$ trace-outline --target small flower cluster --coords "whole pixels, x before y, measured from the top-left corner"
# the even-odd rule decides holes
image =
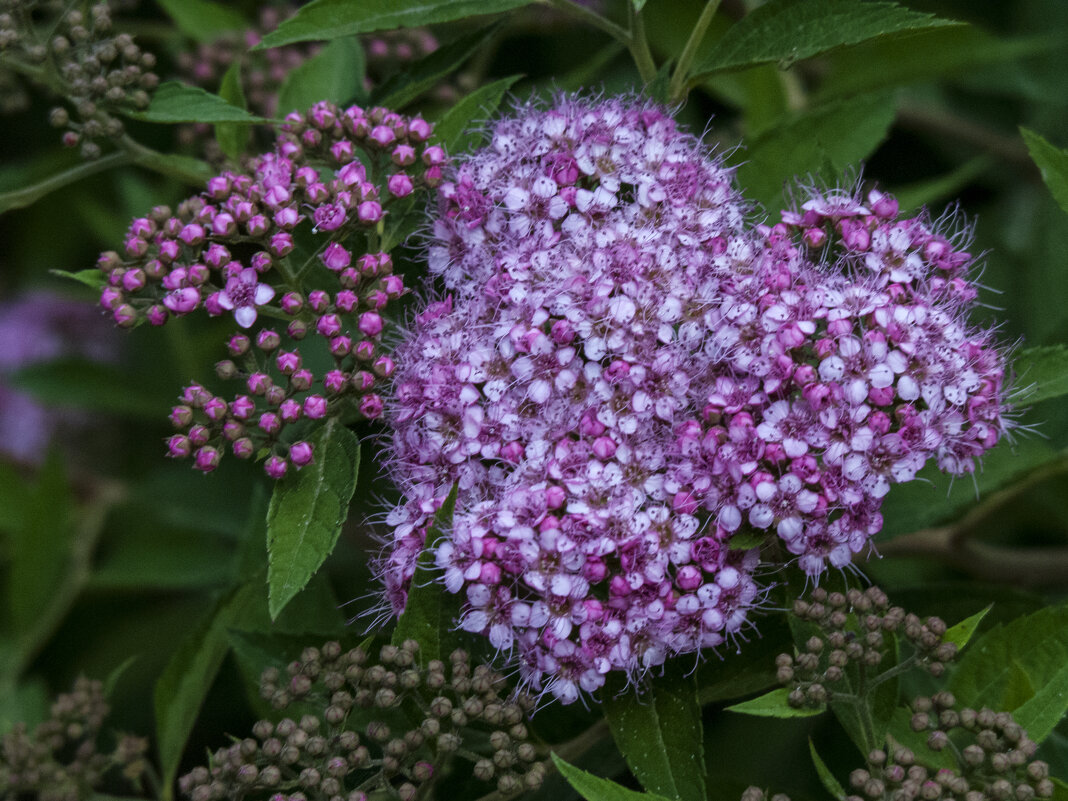
[[[512,701],[503,699],[504,678],[483,664],[472,668],[466,652],[455,651],[447,665],[435,659],[420,667],[417,642],[407,641],[399,646],[382,646],[377,663],[360,647],[345,652],[336,641],[306,651],[282,673],[274,668],[265,671],[260,685],[263,697],[282,710],[292,703],[314,703],[322,715],[305,714],[299,722],[287,718],[275,723],[263,719],[253,726],[253,736],[216,751],[209,767],[199,767],[180,779],[180,789],[193,801],[237,798],[308,799],[363,801],[382,791],[403,801],[414,800],[423,785],[439,775],[455,754],[474,762],[473,773],[480,781],[496,781],[497,790],[505,797],[540,786],[545,769],[528,737],[524,711],[533,703],[523,695]],[[408,720],[397,712],[415,706],[424,718],[407,722],[405,731],[398,730],[398,722]],[[473,753],[476,742],[488,742],[491,751],[487,757]]]
[[[64,94],[76,115],[73,121],[67,107],[57,105],[50,113],[51,125],[65,130],[61,141],[68,147],[80,146],[83,157],[96,158],[103,152],[97,140],[105,138],[117,139],[123,135],[124,126],[114,113],[123,109],[144,109],[150,101],[149,93],[159,84],[158,76],[151,71],[156,63],[154,54],[142,51],[128,33],[112,34],[112,10],[108,2],[82,2],[67,3],[58,18],[40,16],[41,11],[47,12],[49,4],[25,1],[12,4],[10,10],[0,14],[0,55],[12,56],[33,67],[31,79],[44,81],[52,91]]]
[[[792,688],[787,701],[794,707],[821,707],[827,703],[836,685],[844,679],[849,665],[854,664],[869,669],[877,668],[896,646],[886,635],[898,635],[912,646],[914,652],[899,663],[898,668],[915,666],[937,677],[943,675],[946,663],[953,660],[957,653],[957,644],[944,641],[947,625],[938,617],[929,617],[925,621],[897,606],[891,607],[885,594],[876,586],[863,591],[851,588],[846,594],[815,588],[811,594],[811,602],[799,599],[794,602],[793,613],[799,620],[817,627],[818,632],[808,639],[803,652],[797,655],[781,654],[776,658],[777,676],[780,683]]]
[[[728,170],[659,108],[642,101],[561,99],[549,110],[528,106],[493,126],[487,146],[456,167],[442,187],[428,265],[449,292],[418,316],[398,354],[392,409],[392,472],[408,499],[388,516],[394,539],[381,567],[390,603],[400,612],[430,518],[455,483],[460,491],[451,533],[435,554],[449,592],[466,594],[461,628],[486,635],[503,652],[516,649],[527,681],[568,701],[601,685],[609,669],[637,675],[672,654],[714,647],[739,631],[763,594],[752,576],[760,561],[756,544],[778,542],[810,576],[847,564],[883,526],[879,505],[892,484],[909,481],[930,458],[951,473],[966,473],[1007,427],[1001,397],[1004,363],[989,334],[969,328],[964,315],[976,291],[965,275],[972,258],[924,217],[901,219],[894,199],[874,192],[864,203],[854,193],[809,191],[800,208],[773,226],[747,224],[747,208]]]
[[[197,470],[213,471],[227,448],[242,459],[273,451],[264,465],[268,476],[282,478],[290,465],[300,469],[312,459],[311,447],[304,441],[293,443],[285,454],[278,452],[285,427],[303,420],[318,420],[352,403],[365,418],[377,418],[383,409],[377,386],[394,371],[393,360],[381,350],[385,306],[406,291],[401,277],[393,274],[391,256],[374,248],[391,204],[439,181],[445,154],[439,146],[426,144],[432,127],[419,117],[408,118],[382,108],[339,107],[321,102],[304,114],[290,114],[273,151],[255,159],[247,172],[227,171],[209,180],[205,193],[182,202],[175,215],[165,206],[131,222],[122,253],[104,252],[97,263],[107,279],[100,301],[120,327],[131,327],[145,320],[155,327],[203,308],[211,317],[231,313],[241,330],[228,341],[229,358],[216,365],[220,378],[241,381],[245,391],[228,401],[196,383],[187,387],[170,417],[178,432],[168,440],[168,454],[177,458],[192,457]],[[334,364],[319,377],[305,365],[300,342],[312,333]],[[251,330],[262,315],[282,323]]]
[[[90,796],[94,789],[99,789],[107,773],[115,768],[120,769],[127,783],[137,786],[144,767],[144,757],[148,744],[145,739],[120,735],[112,753],[99,751],[98,737],[109,711],[101,683],[83,677],[76,680],[70,693],[59,695],[52,707],[50,717],[31,732],[20,722],[0,738],[0,788],[4,788],[5,797],[31,797],[49,801],[76,801]]]

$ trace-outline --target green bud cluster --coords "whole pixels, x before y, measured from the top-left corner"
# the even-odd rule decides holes
[[[78,677],[70,693],[59,695],[52,706],[49,718],[30,731],[24,723],[18,723],[0,739],[0,796],[17,798],[27,797],[50,801],[75,801],[87,797],[100,788],[110,770],[119,769],[127,783],[137,787],[145,765],[144,756],[148,744],[146,739],[129,736],[119,736],[112,751],[101,751],[98,739],[109,711],[100,682]]]
[[[896,606],[891,606],[885,593],[876,586],[865,590],[851,589],[844,594],[817,588],[812,591],[809,600],[799,599],[794,603],[793,614],[801,620],[814,626],[816,631],[796,654],[781,654],[775,659],[779,683],[792,688],[788,698],[790,706],[816,708],[827,703],[835,685],[842,681],[850,664],[868,671],[877,669],[894,650],[894,636],[909,643],[913,650],[906,667],[915,666],[937,677],[944,673],[945,663],[956,658],[957,648],[954,643],[943,641],[947,626],[940,618],[930,617],[924,620]]]
[[[254,798],[288,799],[298,801],[365,801],[373,795],[410,801],[457,756],[472,762],[474,777],[493,784],[503,797],[540,786],[546,770],[530,740],[525,718],[534,701],[523,694],[510,700],[503,676],[482,664],[472,667],[467,653],[457,649],[447,660],[418,661],[418,643],[409,639],[399,646],[383,645],[375,661],[363,647],[345,650],[335,641],[318,648],[308,648],[283,671],[271,667],[261,675],[261,696],[279,710],[298,704],[312,711],[298,719],[258,720],[250,737],[215,751],[207,767],[198,767],[180,779],[180,789],[193,801]]]
[[[97,158],[101,153],[100,139],[119,139],[124,133],[123,122],[113,114],[119,110],[147,108],[151,93],[160,80],[152,70],[156,62],[154,54],[143,51],[128,33],[113,34],[112,9],[110,3],[85,0],[59,5],[38,0],[7,0],[0,15],[0,73],[17,73],[63,97],[67,103],[50,110],[49,121],[55,127],[64,130],[62,141],[67,147],[79,147],[84,158]]]

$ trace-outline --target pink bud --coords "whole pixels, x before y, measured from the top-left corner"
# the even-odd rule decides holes
[[[383,322],[381,316],[375,312],[365,312],[360,316],[359,323],[359,330],[365,335],[369,337],[379,336],[383,329]]]
[[[313,458],[313,447],[307,442],[301,441],[295,443],[290,447],[289,454],[289,459],[298,470],[312,462]]]

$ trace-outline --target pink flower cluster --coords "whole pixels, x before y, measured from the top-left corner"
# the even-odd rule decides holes
[[[460,628],[487,636],[495,648],[516,657],[526,682],[568,703],[601,686],[612,669],[636,678],[669,656],[717,646],[740,631],[765,594],[755,576],[763,558],[774,564],[793,558],[810,577],[847,564],[881,528],[880,502],[892,484],[909,481],[930,458],[951,474],[966,473],[1007,428],[1002,397],[1004,362],[989,333],[969,327],[965,317],[976,292],[966,275],[972,259],[925,217],[900,219],[895,200],[874,191],[865,202],[849,192],[809,192],[800,209],[773,226],[750,224],[730,171],[659,108],[639,100],[562,98],[549,110],[528,106],[493,126],[487,146],[456,166],[441,186],[428,263],[448,292],[420,313],[399,350],[390,409],[392,472],[407,499],[387,516],[393,538],[379,566],[393,610],[401,612],[432,515],[455,484],[459,493],[452,527],[435,552],[448,591],[464,596]]]
[[[383,403],[376,390],[393,371],[393,361],[381,348],[385,306],[406,292],[401,277],[393,273],[391,256],[375,247],[392,203],[440,182],[445,153],[439,146],[426,144],[432,127],[420,118],[407,118],[382,108],[338,107],[320,102],[305,114],[290,114],[272,152],[254,159],[247,172],[225,172],[209,181],[205,192],[182,203],[175,214],[163,207],[131,222],[122,253],[104,252],[97,263],[107,278],[100,300],[119,326],[129,327],[146,320],[155,327],[203,308],[211,317],[231,313],[241,330],[228,341],[230,357],[216,366],[220,379],[242,381],[244,391],[228,401],[198,384],[187,387],[170,417],[178,432],[167,441],[170,457],[192,457],[197,470],[213,471],[227,448],[238,458],[263,457],[268,475],[280,479],[291,465],[301,468],[314,457],[304,440],[284,447],[281,436],[288,425],[322,418],[352,403],[366,419],[380,416]],[[306,349],[299,344],[309,333],[321,338],[333,367],[316,376],[303,361]],[[280,327],[258,325],[263,315],[279,321]]]

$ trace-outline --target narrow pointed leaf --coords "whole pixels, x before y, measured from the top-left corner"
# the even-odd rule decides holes
[[[446,646],[456,625],[455,618],[459,611],[459,597],[447,592],[439,580],[439,572],[434,562],[437,546],[451,527],[459,487],[455,484],[437,512],[427,533],[423,550],[419,554],[415,572],[410,585],[406,606],[398,621],[391,641],[398,645],[406,639],[413,639],[420,643],[420,658],[425,661],[443,658],[451,650]]]
[[[128,116],[145,121],[160,123],[182,123],[201,122],[206,123],[235,122],[244,123],[261,122],[265,120],[229,103],[221,97],[198,87],[191,86],[175,81],[170,81],[162,84],[153,94],[150,105],[146,110],[137,112],[127,112]]]
[[[269,48],[302,41],[329,40],[351,35],[401,27],[415,27],[447,22],[472,16],[504,12],[530,4],[533,0],[413,0],[315,0],[301,8],[274,31],[266,35],[257,49]]]
[[[107,277],[103,272],[95,268],[89,268],[83,270],[72,272],[59,269],[50,269],[49,274],[62,278],[75,281],[96,290],[100,290],[107,282]]]
[[[1044,181],[1062,209],[1068,212],[1068,151],[1057,148],[1040,135],[1028,129],[1021,127],[1021,132],[1032,158],[1040,169]]]
[[[622,786],[608,779],[595,776],[566,762],[554,753],[552,759],[556,767],[575,791],[588,801],[671,801],[663,796],[652,793],[642,793]]]
[[[664,676],[654,679],[642,694],[639,703],[632,693],[611,691],[607,686],[602,708],[616,743],[634,774],[648,791],[681,801],[704,801],[706,797],[702,718],[694,675],[684,676],[676,666],[667,668]]]
[[[943,638],[947,642],[951,642],[957,645],[958,651],[963,650],[970,640],[981,622],[993,607],[992,603],[982,610],[961,621],[947,630]]]
[[[749,14],[729,29],[710,54],[693,70],[697,78],[723,70],[744,68],[772,62],[792,63],[842,46],[851,45],[882,36],[943,26],[961,24],[928,14],[913,11],[891,2],[857,2],[853,0],[780,0],[766,4]]]
[[[465,152],[475,146],[481,138],[478,130],[472,130],[477,124],[491,118],[499,106],[505,94],[522,76],[516,75],[501,79],[471,92],[448,110],[434,126],[434,134],[449,154]]]
[[[336,419],[332,418],[310,438],[314,454],[312,463],[297,471],[293,471],[277,484],[272,495],[267,517],[268,569],[269,614],[273,620],[290,600],[303,589],[335,547],[355,488],[360,455],[359,443],[355,435]]]
[[[351,36],[332,41],[313,57],[304,62],[289,73],[279,91],[277,109],[277,115],[283,117],[291,111],[304,112],[316,102],[324,100],[339,104],[349,103],[362,93],[365,68],[364,51],[357,37]]]
[[[244,151],[251,135],[250,123],[220,122],[215,125],[215,136],[222,150],[229,158],[237,160]],[[219,96],[234,107],[247,110],[247,101],[242,87],[241,76],[242,61],[236,58],[224,75],[219,90]]]
[[[377,103],[392,108],[402,108],[438,83],[444,78],[455,71],[488,41],[499,30],[499,25],[492,25],[462,36],[439,48],[410,66],[406,71],[393,77],[375,91],[374,98]]]
[[[789,705],[788,700],[789,690],[785,688],[779,688],[753,699],[727,707],[727,711],[762,717],[788,718],[816,716],[823,713],[826,709],[796,708]]]
[[[244,30],[250,26],[243,16],[234,9],[222,4],[208,0],[156,0],[182,33],[202,43],[210,43],[227,32]]]
[[[1068,348],[1062,345],[1029,348],[1021,351],[1013,363],[1013,370],[1017,377],[1017,386],[1012,394],[1011,399],[1015,402],[1031,404],[1068,394]],[[1065,190],[1068,192],[1068,182]]]
[[[845,798],[846,794],[843,787],[838,781],[819,755],[811,739],[809,739],[809,748],[811,757],[821,782],[826,790],[836,799],[840,800]]]

